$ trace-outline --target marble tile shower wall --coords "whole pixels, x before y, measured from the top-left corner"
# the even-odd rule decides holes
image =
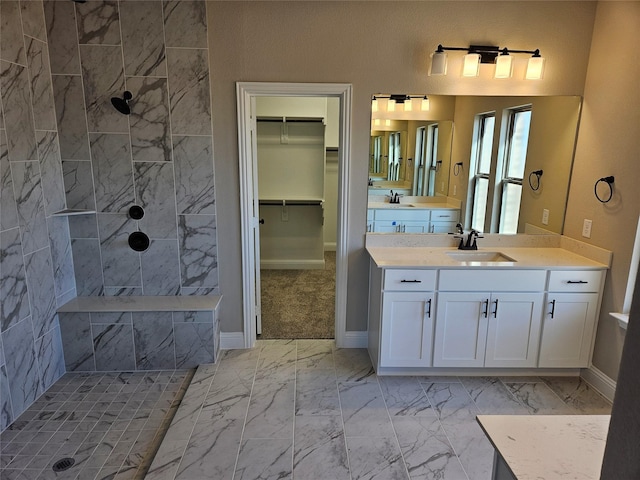
[[[89,210],[97,213],[68,217],[78,295],[194,295],[218,293],[215,202],[205,2],[184,0],[112,0],[77,3],[67,1],[45,0],[44,10],[50,47],[51,68],[67,208]],[[130,250],[127,236],[136,230],[144,231],[150,238],[149,250],[141,253]],[[122,115],[111,105],[110,97],[122,97],[124,90],[132,92],[131,115]],[[131,219],[126,212],[134,204],[142,206],[146,215],[139,221]]]
[[[42,0],[1,0],[0,5],[0,431],[4,429],[27,408],[65,372],[56,306],[76,294],[67,218],[51,215],[65,208],[65,196],[49,60],[49,48]]]

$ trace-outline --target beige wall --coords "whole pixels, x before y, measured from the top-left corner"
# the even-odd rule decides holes
[[[565,224],[565,234],[613,251],[613,263],[606,280],[604,297],[599,321],[593,362],[595,366],[612,378],[617,378],[624,333],[607,313],[618,311],[622,308],[636,227],[640,211],[640,190],[638,183],[640,168],[640,56],[640,2],[599,2],[584,93],[584,100]],[[598,178],[615,175],[615,195],[609,204],[600,204],[593,194],[594,183]],[[581,238],[582,225],[585,218],[593,220],[591,239]]]
[[[349,190],[351,235],[348,239],[348,271],[347,330],[366,330],[368,259],[363,247],[366,225],[367,179],[371,95],[378,92],[402,92],[438,94],[535,95],[581,95],[583,91],[596,6],[595,2],[503,2],[483,1],[461,2],[221,2],[207,2],[212,92],[220,285],[224,299],[221,315],[223,332],[242,330],[242,308],[239,187],[235,82],[240,81],[349,83],[353,85],[353,128]],[[461,46],[479,42],[524,49],[539,48],[548,61],[545,77],[542,81],[522,81],[524,58],[520,57],[512,79],[497,81],[491,78],[491,66],[482,66],[479,78],[461,78],[456,75],[427,77],[428,55],[440,44]],[[458,71],[460,57],[453,52],[450,56],[450,71]]]

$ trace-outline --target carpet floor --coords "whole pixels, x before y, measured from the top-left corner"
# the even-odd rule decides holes
[[[335,334],[335,275],[336,271],[335,252],[325,252],[325,268],[316,270],[261,270],[262,332],[259,339],[333,339]]]

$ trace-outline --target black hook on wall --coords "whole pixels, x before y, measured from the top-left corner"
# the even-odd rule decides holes
[[[608,177],[603,177],[597,180],[594,186],[594,193],[598,201],[602,203],[608,203],[611,199],[613,195],[613,190],[614,176],[606,176]],[[598,185],[601,183],[606,183],[609,188],[609,196],[605,199],[601,198],[598,193]]]

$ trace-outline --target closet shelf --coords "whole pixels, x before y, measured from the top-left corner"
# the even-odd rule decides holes
[[[78,215],[93,214],[97,212],[95,210],[73,209],[65,209],[53,213],[52,216],[73,216]]]
[[[321,198],[315,198],[309,197],[311,198],[259,198],[259,205],[275,205],[279,206],[292,205],[323,205],[325,199]]]

